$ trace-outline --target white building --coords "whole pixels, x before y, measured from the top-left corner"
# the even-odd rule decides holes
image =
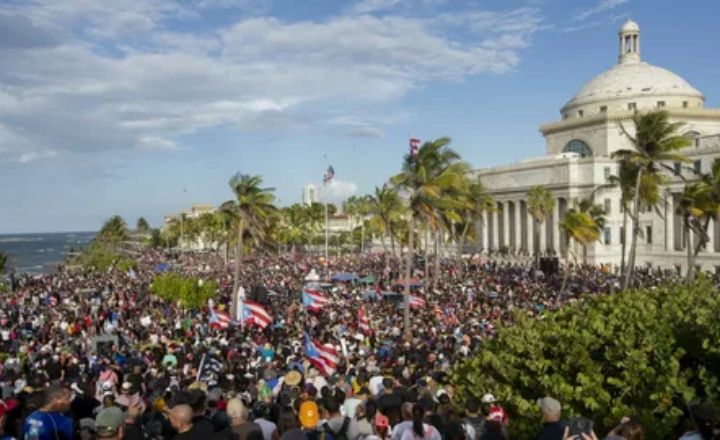
[[[546,156],[508,165],[479,170],[479,175],[497,200],[497,211],[487,214],[481,229],[479,244],[485,250],[506,249],[512,253],[533,255],[537,247],[542,253],[554,254],[566,259],[569,255],[564,235],[557,223],[575,202],[606,183],[608,175],[617,175],[617,163],[609,156],[616,150],[633,148],[620,124],[630,132],[634,130],[631,118],[635,112],[662,108],[668,112],[671,120],[683,123],[682,133],[695,139],[694,145],[682,152],[693,161],[686,165],[707,172],[716,157],[720,157],[720,110],[704,108],[704,95],[674,73],[642,61],[640,55],[640,28],[634,21],[628,21],[621,29],[619,35],[619,62],[587,83],[561,110],[561,120],[541,125],[540,130],[546,141]],[[684,268],[686,260],[685,243],[681,218],[673,212],[678,195],[682,190],[682,185],[677,177],[663,192],[663,217],[648,211],[640,216],[643,236],[638,239],[637,264]],[[601,241],[588,248],[588,263],[620,264],[621,257],[622,216],[619,189],[599,189],[594,200],[606,208],[608,222]],[[546,186],[556,197],[554,213],[541,228],[539,244],[533,243],[533,221],[527,210],[527,191],[536,184]],[[706,270],[712,270],[720,265],[720,225],[711,223],[709,230],[711,239],[696,261]],[[626,231],[626,238],[630,244],[630,231]]]
[[[307,184],[303,189],[302,204],[306,206],[312,205],[314,203],[319,203],[319,190],[317,186],[313,184]]]

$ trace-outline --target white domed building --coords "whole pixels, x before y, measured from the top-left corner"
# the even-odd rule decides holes
[[[588,262],[592,264],[605,263],[619,265],[621,260],[621,242],[623,235],[630,241],[630,230],[624,235],[619,189],[600,188],[608,183],[608,176],[617,174],[617,164],[610,155],[617,150],[633,148],[621,126],[633,131],[632,117],[635,112],[662,109],[669,113],[671,120],[684,123],[681,132],[694,139],[694,144],[682,152],[692,160],[688,165],[706,173],[716,157],[720,157],[720,110],[704,108],[704,95],[682,78],[668,70],[642,61],[640,55],[640,29],[636,22],[628,21],[619,31],[619,63],[590,81],[561,108],[561,120],[542,125],[540,131],[546,139],[546,156],[509,165],[478,170],[478,174],[497,201],[497,211],[487,214],[480,231],[479,246],[485,250],[506,250],[512,253],[534,255],[536,247],[543,254],[568,258],[567,241],[557,223],[575,202],[595,191],[595,201],[605,207],[608,222],[601,241],[588,248]],[[674,214],[674,206],[682,189],[681,181],[677,179],[663,191],[663,217],[650,211],[641,215],[642,237],[638,238],[637,265],[686,268],[685,240],[681,218]],[[541,228],[540,243],[534,243],[533,222],[527,210],[527,191],[535,185],[544,185],[556,196],[555,212]],[[711,239],[696,261],[705,270],[720,270],[720,224],[711,223],[709,230]]]

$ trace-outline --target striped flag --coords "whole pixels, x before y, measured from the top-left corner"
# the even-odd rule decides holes
[[[256,325],[264,330],[273,321],[272,317],[263,306],[258,303],[251,301],[243,301],[243,321],[247,324]]]
[[[309,311],[315,312],[321,310],[330,301],[327,297],[318,291],[309,289],[304,289],[303,294],[303,304],[307,309]]]
[[[334,169],[332,166],[328,166],[328,168],[323,177],[323,183],[326,184],[330,182],[334,179],[335,173]]]
[[[233,322],[232,318],[226,313],[221,311],[217,311],[214,309],[210,309],[210,316],[209,323],[212,327],[220,329],[225,329],[229,327]]]
[[[363,333],[367,334],[371,334],[372,330],[370,326],[369,320],[366,313],[365,307],[364,306],[359,309],[358,314],[358,327]]]
[[[328,344],[321,344],[318,340],[311,338],[309,334],[305,332],[304,337],[304,344],[305,354],[311,364],[320,371],[323,375],[328,376],[333,374],[340,360],[340,356],[337,350],[332,346]]]
[[[417,296],[411,295],[410,296],[410,307],[413,308],[418,308],[423,307],[427,304],[426,303],[424,299]]]
[[[411,138],[409,141],[410,148],[410,152],[411,156],[417,156],[420,148],[421,142],[419,139],[415,138]]]

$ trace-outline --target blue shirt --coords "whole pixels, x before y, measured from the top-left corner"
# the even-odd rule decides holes
[[[26,418],[24,422],[22,431],[24,440],[72,440],[74,434],[73,423],[71,419],[58,412],[35,411]]]

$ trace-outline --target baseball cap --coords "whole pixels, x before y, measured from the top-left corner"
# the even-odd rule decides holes
[[[316,428],[319,418],[318,409],[317,404],[313,401],[309,400],[304,402],[300,405],[299,412],[299,418],[301,425],[305,428]]]
[[[89,429],[93,431],[94,433],[95,429],[95,420],[91,418],[84,418],[79,421],[79,425],[80,429]]]
[[[493,394],[487,393],[482,397],[481,402],[487,404],[494,403],[497,401]]]
[[[116,407],[110,407],[101,411],[95,418],[95,428],[97,437],[111,437],[117,434],[125,419],[125,415],[123,411]]]
[[[541,408],[544,413],[551,414],[560,414],[562,409],[561,405],[559,401],[551,397],[543,397],[545,398],[538,399],[537,403]]]

